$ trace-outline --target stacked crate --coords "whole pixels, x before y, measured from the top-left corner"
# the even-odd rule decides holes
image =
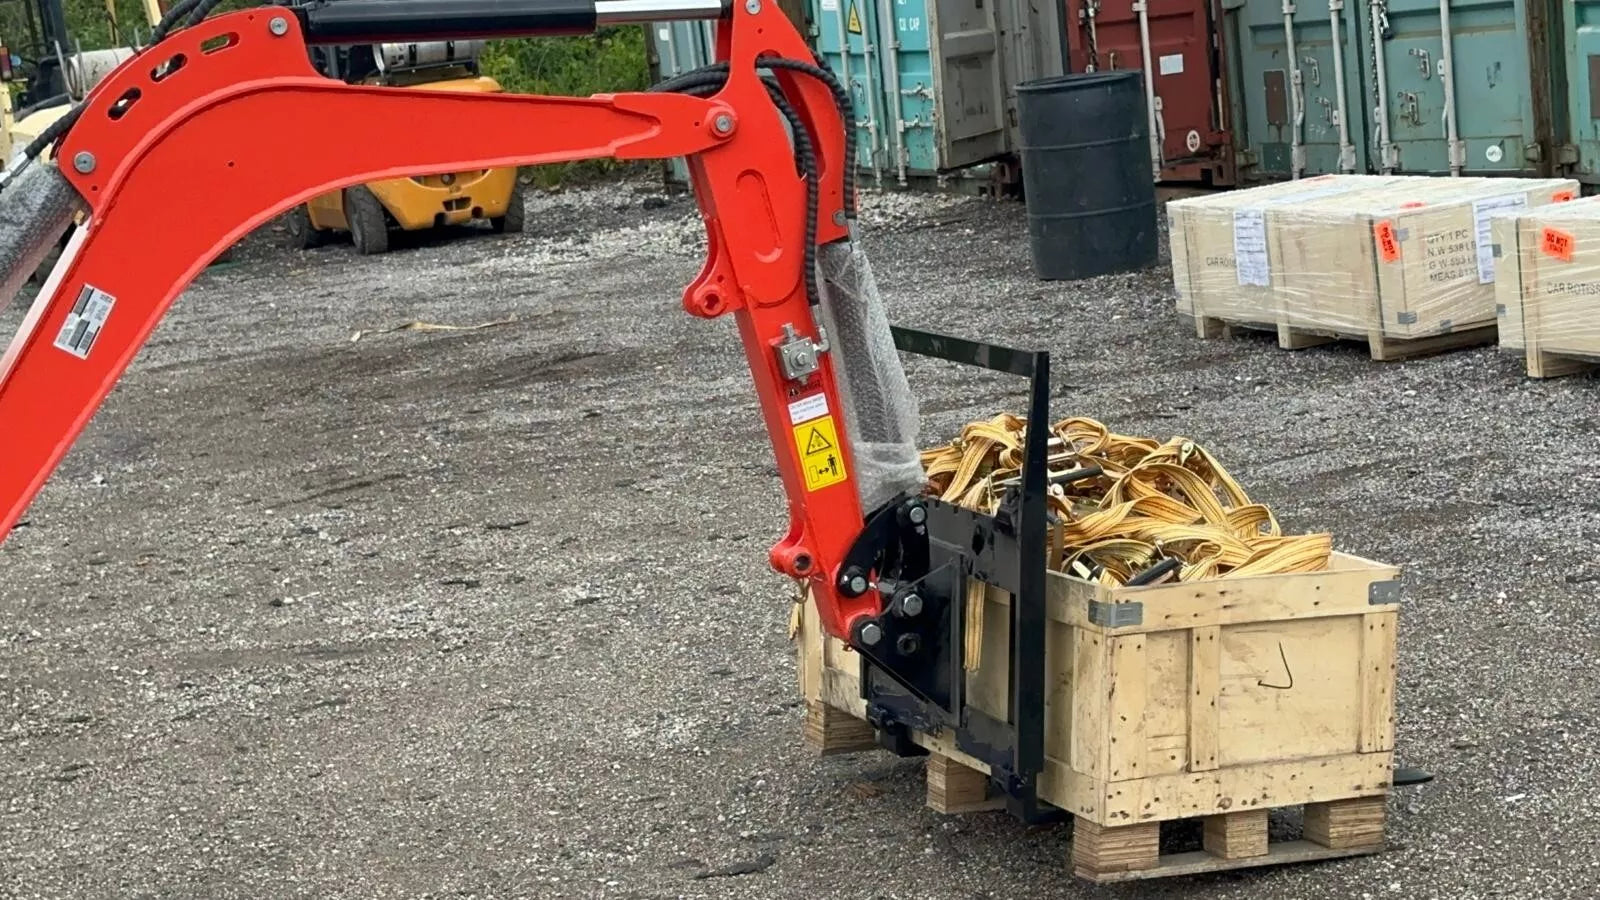
[[[1501,349],[1525,355],[1528,374],[1534,378],[1556,377],[1600,366],[1600,211],[1600,196],[1496,217],[1491,226],[1499,268],[1496,285],[1497,312]]]
[[[1461,178],[1343,176],[1294,182],[1301,190],[1279,185],[1204,200],[1176,209],[1173,240],[1174,274],[1180,285],[1179,309],[1195,318],[1201,336],[1219,336],[1240,325],[1276,329],[1282,347],[1298,348],[1350,337],[1367,343],[1375,360],[1401,358],[1492,341],[1496,330],[1495,259],[1489,229],[1497,212],[1535,208],[1576,197],[1579,185],[1570,179]],[[1226,240],[1235,249],[1229,265],[1218,265],[1217,249]]]

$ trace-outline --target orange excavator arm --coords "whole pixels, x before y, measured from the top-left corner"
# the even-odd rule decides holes
[[[849,95],[769,0],[569,0],[319,0],[307,6],[258,8],[207,18],[217,0],[177,0],[153,31],[152,43],[112,73],[0,176],[0,307],[5,304],[61,234],[71,229],[65,250],[0,361],[0,539],[7,535],[185,286],[219,253],[274,217],[313,196],[373,180],[604,157],[685,158],[707,233],[708,259],[682,296],[686,312],[699,317],[734,316],[787,498],[791,525],[769,552],[771,568],[795,580],[814,601],[822,627],[860,652],[867,714],[890,749],[916,754],[910,731],[948,729],[961,750],[986,761],[1019,815],[1033,817],[1043,757],[1046,429],[1029,429],[1018,481],[991,517],[928,497],[916,445],[916,410],[897,355],[904,350],[1031,378],[1030,423],[1048,418],[1048,356],[889,326],[855,237]],[[434,92],[346,84],[315,73],[309,46],[585,33],[601,23],[716,19],[716,62],[645,91],[582,98]],[[1003,719],[966,705],[962,662],[966,597],[986,583],[1010,593],[1012,706]]]
[[[219,253],[280,213],[322,192],[383,178],[606,157],[621,159],[687,157],[708,234],[709,259],[682,299],[693,316],[736,318],[789,502],[792,528],[770,553],[775,570],[809,584],[829,632],[846,637],[854,620],[880,612],[883,602],[870,587],[848,596],[837,589],[840,565],[865,521],[834,363],[816,312],[815,248],[847,238],[845,137],[834,88],[775,3],[748,0],[725,12],[719,0],[513,0],[341,0],[297,9],[266,7],[216,16],[174,32],[109,75],[85,101],[56,148],[60,171],[87,217],[0,362],[0,535],[7,534],[184,287]],[[677,90],[571,97],[421,92],[340,83],[314,72],[307,44],[586,31],[598,20],[690,14],[721,18],[717,65]],[[394,140],[396,122],[430,122]]]

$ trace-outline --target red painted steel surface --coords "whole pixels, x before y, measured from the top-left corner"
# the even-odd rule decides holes
[[[378,179],[601,157],[625,159],[687,157],[708,235],[709,259],[682,299],[689,313],[706,318],[731,313],[737,321],[789,503],[791,526],[769,557],[774,569],[809,583],[828,631],[846,638],[853,619],[882,610],[876,591],[848,599],[835,590],[838,566],[863,525],[843,409],[830,354],[819,354],[820,370],[802,384],[784,379],[774,349],[789,324],[807,337],[818,338],[803,279],[806,194],[783,123],[756,73],[757,55],[772,54],[810,62],[811,53],[775,3],[752,15],[737,3],[731,20],[719,25],[718,59],[731,61],[729,82],[716,96],[704,99],[671,93],[618,94],[579,98],[427,92],[344,84],[315,74],[295,16],[269,7],[227,14],[179,32],[107,77],[89,98],[83,116],[59,148],[58,160],[94,154],[89,173],[65,171],[90,208],[88,227],[76,234],[46,303],[37,303],[0,362],[0,539],[10,530],[185,286],[221,251],[282,212],[317,194]],[[842,238],[844,129],[829,89],[814,79],[780,71],[780,82],[812,134],[819,170],[818,244]],[[831,414],[843,480],[808,484],[790,404],[823,397]],[[60,347],[64,328],[85,296],[109,298],[110,308],[84,353]],[[156,67],[178,53],[186,60],[173,74],[156,81]],[[394,141],[395,123],[430,122]]]

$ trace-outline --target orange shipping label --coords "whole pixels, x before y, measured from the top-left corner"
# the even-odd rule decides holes
[[[1575,199],[1575,193],[1570,190],[1564,190],[1552,194],[1552,203],[1568,202]]]
[[[1396,262],[1400,257],[1400,243],[1392,222],[1386,220],[1374,224],[1374,233],[1378,248],[1380,257],[1385,262]]]
[[[1575,240],[1571,233],[1558,229],[1546,227],[1542,233],[1541,249],[1545,254],[1564,262],[1572,262]]]

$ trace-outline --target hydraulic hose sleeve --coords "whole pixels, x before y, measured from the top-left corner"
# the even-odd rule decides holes
[[[5,309],[44,260],[63,234],[73,225],[74,216],[86,207],[77,192],[53,164],[36,162],[25,170],[0,193],[0,310]]]

